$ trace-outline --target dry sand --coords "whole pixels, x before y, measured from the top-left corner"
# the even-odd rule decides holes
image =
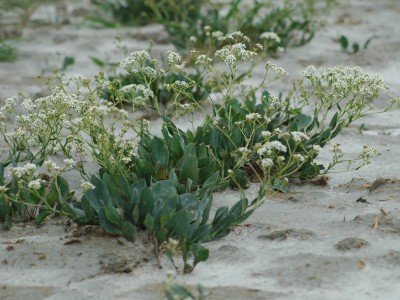
[[[327,187],[308,184],[293,185],[287,194],[268,195],[265,203],[243,225],[236,227],[228,237],[206,245],[210,250],[210,260],[197,266],[191,274],[178,277],[175,281],[194,288],[199,284],[203,286],[209,299],[374,299],[394,300],[400,299],[400,173],[399,169],[400,145],[400,111],[370,117],[349,127],[322,151],[321,162],[328,162],[332,154],[332,143],[341,143],[344,151],[355,156],[364,144],[376,147],[382,154],[369,165],[358,171],[330,175]],[[38,229],[33,226],[15,226],[9,231],[0,230],[0,299],[162,299],[166,272],[175,270],[165,257],[156,258],[151,245],[142,240],[132,244],[120,238],[109,236],[92,227],[81,228],[61,220],[51,220]],[[382,76],[391,87],[391,95],[400,95],[400,2],[396,0],[369,1],[352,0],[348,6],[337,9],[311,43],[301,48],[288,50],[275,62],[291,73],[289,78],[273,86],[274,91],[285,90],[292,79],[298,77],[298,71],[311,64],[317,66],[358,65],[367,71]],[[0,63],[0,98],[4,99],[21,91],[30,96],[40,95],[45,90],[35,77],[53,67],[60,67],[64,56],[75,56],[76,63],[67,70],[68,74],[93,75],[97,70],[88,56],[117,60],[122,57],[111,42],[117,35],[132,49],[145,49],[149,44],[137,36],[151,37],[160,42],[165,41],[165,34],[156,26],[139,29],[93,30],[70,25],[57,28],[46,26],[26,30],[20,45],[20,57],[15,63]],[[352,41],[362,43],[373,35],[377,35],[366,50],[353,55],[343,54],[336,40],[342,33]],[[215,206],[233,204],[239,197],[237,192],[229,190],[215,195]],[[170,44],[156,46],[156,51],[170,49]],[[246,191],[250,197],[256,193],[257,185]],[[360,123],[365,123],[366,130],[359,132]]]

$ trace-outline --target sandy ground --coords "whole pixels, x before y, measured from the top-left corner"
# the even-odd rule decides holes
[[[321,162],[330,161],[332,143],[341,143],[345,152],[355,155],[364,144],[375,147],[383,154],[361,170],[354,172],[330,174],[327,187],[308,184],[293,185],[287,194],[268,195],[264,205],[226,238],[209,244],[210,258],[206,263],[199,264],[191,274],[178,277],[175,281],[194,288],[199,284],[203,286],[209,299],[378,299],[392,300],[400,299],[400,216],[399,125],[400,111],[370,117],[349,127],[321,153]],[[162,299],[166,272],[175,270],[165,257],[156,258],[151,245],[142,240],[132,244],[120,238],[110,236],[93,227],[80,228],[60,220],[53,220],[38,228],[31,226],[15,226],[9,231],[0,231],[0,299]],[[400,2],[393,0],[372,1],[352,0],[349,6],[338,8],[312,42],[303,48],[290,49],[274,62],[288,70],[291,76],[272,88],[277,91],[287,89],[287,85],[306,66],[311,64],[317,66],[358,65],[369,72],[381,75],[392,88],[387,97],[400,94],[400,21]],[[22,91],[32,97],[46,91],[35,77],[40,74],[46,74],[51,67],[60,67],[65,56],[75,56],[75,63],[66,73],[91,75],[98,70],[88,56],[117,60],[122,57],[111,42],[115,36],[120,36],[125,44],[134,49],[147,48],[148,42],[137,37],[146,36],[162,43],[166,35],[156,27],[137,29],[96,30],[71,26],[57,28],[46,26],[26,30],[20,45],[20,57],[16,62],[0,64],[0,100]],[[354,55],[343,54],[336,40],[342,33],[352,41],[362,43],[373,35],[377,36],[366,50]],[[229,190],[215,195],[215,206],[233,204],[239,196],[237,192]],[[169,44],[158,44],[155,51],[170,49]],[[250,197],[256,193],[257,186],[252,186],[247,192]],[[360,132],[359,127],[363,122],[366,129]]]

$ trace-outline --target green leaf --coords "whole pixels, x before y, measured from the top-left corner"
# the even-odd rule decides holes
[[[211,226],[207,224],[208,225],[203,225],[197,228],[193,233],[190,240],[192,243],[203,242],[207,240],[211,233],[212,232],[211,227]]]
[[[101,207],[99,211],[99,222],[102,229],[108,233],[121,235],[122,233],[120,229],[120,221],[118,224],[112,223],[109,220],[106,214],[105,209],[106,211],[105,207]]]
[[[336,126],[338,119],[338,112],[336,112],[332,118],[330,122],[329,127],[333,130]]]
[[[154,218],[149,214],[147,214],[145,219],[144,224],[149,232],[152,233],[154,228]]]
[[[292,131],[301,131],[307,128],[312,122],[312,117],[307,115],[301,114],[297,115],[293,118],[293,125],[291,126],[295,125],[296,127],[296,129],[293,128]]]
[[[48,210],[44,210],[40,212],[35,219],[35,223],[37,226],[41,225],[46,218],[46,217],[50,215],[50,212]]]
[[[354,54],[359,52],[360,48],[359,44],[357,43],[353,43],[352,47],[353,51]]]
[[[157,178],[157,173],[154,166],[150,163],[147,161],[143,159],[138,159],[136,165],[137,172],[138,176],[145,179],[148,184],[150,184],[150,179],[153,178]]]
[[[196,244],[194,248],[194,257],[195,263],[194,261],[195,266],[198,262],[203,262],[207,260],[209,257],[209,250],[203,246],[199,244]]]
[[[279,178],[275,178],[272,185],[272,189],[275,190],[279,191],[283,193],[287,193],[289,191],[288,184],[283,180]]]
[[[168,224],[168,235],[173,237],[178,236],[176,237],[184,236],[189,226],[189,213],[185,210],[181,210],[177,212],[176,212],[171,219]]]
[[[89,56],[92,61],[98,66],[101,67],[105,67],[106,63],[102,60],[98,58],[93,56]]]
[[[373,39],[377,36],[373,36],[369,38],[368,38],[364,44],[363,47],[364,50],[368,48],[369,45],[372,40]]]
[[[122,233],[123,235],[128,241],[133,242],[135,241],[137,235],[137,231],[134,225],[128,222],[124,222],[122,228]]]
[[[163,140],[157,137],[154,137],[151,144],[151,157],[153,162],[167,170],[169,169],[169,156],[167,147],[163,141]]]
[[[190,178],[193,182],[197,182],[198,176],[198,161],[197,156],[190,154],[188,156],[184,156],[180,161],[180,165],[179,180],[181,182],[185,182]]]
[[[117,209],[113,207],[110,205],[105,205],[104,207],[105,215],[107,218],[107,220],[111,223],[119,226],[121,224],[122,220],[121,216]]]
[[[342,35],[339,40],[339,42],[343,51],[345,52],[347,50],[349,43],[347,38],[343,35]]]

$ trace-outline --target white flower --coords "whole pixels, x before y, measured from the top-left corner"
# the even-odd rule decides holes
[[[206,55],[199,55],[196,60],[195,64],[206,65],[212,63],[212,59]]]
[[[261,115],[258,113],[250,113],[245,116],[246,120],[250,121],[253,120],[261,119]]]
[[[369,147],[364,145],[363,148],[362,152],[360,156],[362,158],[368,158],[376,156],[381,154],[377,151],[377,149],[373,147]]]
[[[271,167],[273,164],[273,160],[269,158],[263,158],[261,161],[261,163],[262,167],[267,168]]]
[[[28,177],[33,175],[37,168],[37,167],[35,164],[31,163],[27,163],[25,166],[21,167],[11,167],[10,170],[11,174],[12,174],[18,178]]]
[[[317,153],[319,153],[321,150],[321,146],[317,145],[313,145],[312,148],[313,151]]]
[[[129,72],[132,71],[132,68],[137,68],[142,66],[147,61],[151,60],[151,58],[148,52],[144,50],[140,51],[135,51],[131,53],[130,54],[130,55],[121,61],[120,60],[119,66]]]
[[[234,55],[230,54],[225,57],[224,61],[230,68],[234,68],[236,65],[236,57]]]
[[[1,187],[0,185],[0,193],[4,193],[9,189],[7,187],[2,185]]]
[[[56,170],[59,170],[59,168],[56,163],[49,159],[47,159],[44,163],[44,164],[49,172],[52,172]]]
[[[265,32],[260,35],[260,39],[269,40],[273,40],[278,43],[282,42],[281,41],[281,40],[278,35],[274,32]]]
[[[211,33],[211,37],[216,38],[218,40],[222,40],[224,36],[223,32],[219,31],[215,31]]]
[[[181,55],[180,55],[177,53],[172,51],[168,51],[167,53],[168,55],[168,59],[169,63],[174,64],[180,63],[182,59]]]
[[[32,99],[27,98],[22,102],[22,106],[29,112],[36,108],[36,107],[33,103]]]
[[[276,66],[276,65],[269,62],[268,61],[265,65],[265,68],[268,72],[268,70],[272,70],[275,74],[275,79],[277,79],[281,77],[287,76],[288,74],[283,68]]]
[[[296,161],[304,162],[305,159],[304,156],[303,156],[300,154],[294,154],[293,157]]]
[[[290,133],[292,136],[294,141],[296,142],[300,142],[304,140],[308,140],[309,138],[305,133],[296,131],[294,131]]]
[[[44,180],[37,179],[30,181],[28,184],[28,188],[33,190],[37,190],[41,188],[43,181]]]
[[[82,187],[84,192],[87,192],[94,189],[96,187],[93,184],[87,181],[82,180],[81,183],[81,187]]]
[[[268,138],[272,136],[270,135],[272,135],[270,131],[262,131],[261,134],[264,138]]]
[[[244,156],[248,155],[251,151],[245,147],[240,147],[239,146],[238,151]]]
[[[68,159],[64,159],[64,162],[66,166],[72,166],[76,163],[75,162],[73,158],[66,158]]]
[[[157,78],[157,72],[154,68],[150,67],[146,67],[143,69],[143,73],[146,74],[144,75],[150,79],[154,79]]]
[[[286,152],[287,150],[286,146],[284,146],[281,142],[277,141],[273,141],[271,142],[267,142],[256,152],[260,155],[262,155],[267,154],[268,156],[271,155],[273,150],[275,150],[279,152]]]
[[[122,160],[124,163],[128,163],[131,162],[131,158],[129,157],[123,157]]]

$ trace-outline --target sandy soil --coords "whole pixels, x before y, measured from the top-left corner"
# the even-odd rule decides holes
[[[178,277],[175,281],[195,288],[199,283],[204,287],[209,299],[400,299],[400,201],[400,167],[397,159],[400,155],[400,111],[372,116],[362,121],[367,129],[359,132],[361,121],[349,127],[322,152],[320,161],[327,162],[332,154],[330,145],[341,142],[344,152],[355,155],[364,144],[376,147],[382,154],[369,165],[358,171],[330,175],[327,187],[309,184],[293,185],[289,194],[268,195],[266,203],[228,237],[207,245],[211,253],[208,261],[197,266],[193,273]],[[38,229],[33,226],[15,226],[9,231],[0,231],[0,299],[161,299],[167,272],[175,270],[165,257],[156,258],[151,245],[142,240],[132,244],[122,239],[104,234],[101,230],[91,227],[78,227],[61,220],[51,220]],[[352,0],[348,6],[338,8],[312,42],[303,48],[289,49],[276,63],[290,72],[289,78],[273,86],[274,91],[285,90],[292,79],[298,77],[298,71],[311,64],[317,66],[358,65],[368,71],[382,76],[391,87],[391,92],[386,96],[400,95],[400,21],[400,2],[393,0],[372,1]],[[140,37],[151,38],[159,42],[156,51],[166,50],[173,47],[163,43],[166,35],[155,26],[138,29],[94,30],[71,25],[58,28],[47,26],[26,30],[20,45],[20,57],[15,63],[0,63],[0,99],[15,95],[19,90],[32,97],[46,91],[36,78],[40,74],[47,74],[50,67],[60,67],[65,56],[74,56],[76,63],[66,70],[68,74],[80,73],[90,76],[98,70],[88,56],[117,60],[122,57],[111,41],[118,35],[130,49],[148,48],[148,42]],[[362,43],[372,35],[376,35],[367,50],[351,55],[342,53],[336,39],[344,33],[351,41]],[[215,195],[215,205],[231,205],[239,196],[237,192],[229,190]],[[252,186],[247,192],[250,197],[256,193],[258,186]]]

